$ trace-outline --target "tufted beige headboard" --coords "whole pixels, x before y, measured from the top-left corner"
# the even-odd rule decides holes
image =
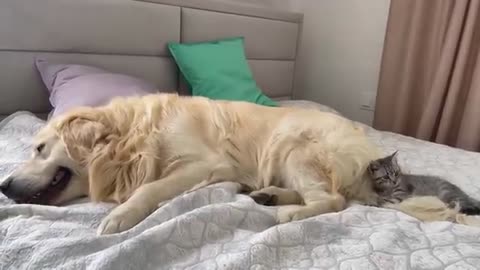
[[[246,52],[257,83],[267,95],[277,99],[287,99],[292,97],[297,45],[303,17],[301,14],[233,4],[217,0],[150,0],[146,1],[122,0],[1,0],[0,5],[0,117],[21,110],[27,110],[40,115],[46,115],[50,109],[47,92],[34,66],[34,58],[40,56],[54,62],[96,65],[114,71],[141,77],[157,85],[159,89],[166,89],[185,91],[177,69],[167,50],[166,45],[168,41],[190,42],[237,36],[245,36]]]

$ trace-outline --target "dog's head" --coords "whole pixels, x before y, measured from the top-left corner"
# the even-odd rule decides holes
[[[84,111],[75,112],[48,123],[35,137],[31,157],[24,164],[20,166],[7,178],[0,183],[0,190],[8,197],[19,203],[25,203],[57,205],[70,201],[76,198],[88,195],[89,189],[89,180],[88,163],[100,141],[105,138],[107,130],[98,120],[94,110],[84,108]]]

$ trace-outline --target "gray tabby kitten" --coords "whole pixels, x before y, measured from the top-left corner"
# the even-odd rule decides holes
[[[470,197],[455,185],[435,176],[404,174],[398,164],[396,157],[397,152],[388,156],[371,162],[368,167],[368,171],[372,179],[373,187],[376,192],[380,196],[381,204],[387,202],[394,203],[398,203],[412,196],[435,196],[451,207],[459,206],[461,214],[476,215],[480,214],[480,202]]]

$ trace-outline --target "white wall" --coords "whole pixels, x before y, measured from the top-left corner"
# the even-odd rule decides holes
[[[349,118],[368,124],[372,124],[373,112],[379,73],[390,0],[228,0],[222,1],[297,11],[305,14],[302,37],[297,66],[297,74],[295,85],[297,94],[296,98],[312,100],[333,107]],[[365,104],[370,108],[361,108]]]
[[[299,93],[298,98],[312,100],[335,108],[349,118],[366,123],[371,124],[373,117],[374,100],[376,95],[377,86],[390,0],[291,0],[289,4],[293,10],[305,13],[302,40],[299,55],[298,69],[299,73],[296,79],[296,88]],[[373,106],[371,110],[360,109],[362,105],[369,105]]]

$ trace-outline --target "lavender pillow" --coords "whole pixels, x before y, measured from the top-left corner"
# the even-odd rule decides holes
[[[114,73],[98,68],[90,66],[70,64],[52,64],[43,59],[36,59],[35,64],[40,75],[50,94],[50,102],[54,109],[49,116],[54,117],[74,107],[83,106],[90,106],[94,107],[106,104],[114,97],[125,96],[145,95],[157,92],[156,87],[148,82],[134,77],[122,74]]]

